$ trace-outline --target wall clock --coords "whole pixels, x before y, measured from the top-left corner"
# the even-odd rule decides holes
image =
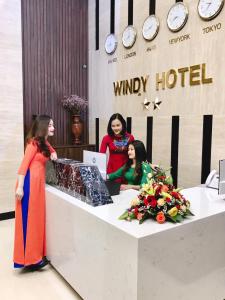
[[[107,54],[113,54],[115,51],[117,47],[117,40],[115,34],[111,34],[113,33],[109,34],[106,38],[105,43],[105,50]]]
[[[126,48],[131,48],[134,44],[136,40],[137,33],[135,28],[131,25],[128,25],[123,32],[122,39],[123,46]]]
[[[151,15],[147,17],[147,18],[144,22],[142,30],[143,37],[148,41],[150,41],[154,39],[157,35],[159,30],[159,22],[158,18],[154,15]]]
[[[167,16],[167,23],[168,27],[172,32],[176,32],[182,29],[186,23],[188,18],[188,10],[184,3],[182,2],[178,2],[174,4],[170,9]]]
[[[217,16],[221,11],[224,5],[224,0],[199,0],[198,5],[198,13],[200,17],[204,20],[211,20]]]

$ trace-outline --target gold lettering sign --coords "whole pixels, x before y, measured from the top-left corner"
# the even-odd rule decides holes
[[[177,74],[175,70],[173,69],[172,69],[168,71],[166,75],[166,84],[169,89],[171,89],[175,87],[177,80]]]
[[[183,88],[189,84],[189,86],[195,86],[203,84],[208,84],[213,83],[213,78],[207,76],[206,65],[204,62],[203,64],[199,64],[193,65],[189,67],[184,67],[176,69],[171,69],[166,72],[156,73],[155,82],[155,87],[157,91],[161,89],[163,90],[168,89],[172,89],[179,85]],[[124,80],[113,82],[115,96],[138,94],[146,93],[147,89],[147,85],[149,77],[149,75],[145,75],[147,76],[142,76]]]
[[[124,80],[113,82],[114,88],[114,92],[115,96],[118,96],[132,94],[140,94],[144,92],[145,94],[146,90],[147,83],[149,76],[149,75],[146,76],[136,77],[129,80]]]
[[[190,86],[194,86],[204,84],[208,84],[213,82],[213,78],[209,77],[207,77],[206,72],[206,64],[204,63],[202,64],[194,65],[189,67],[185,67],[177,69],[177,71],[174,69],[170,69],[170,70],[166,72],[165,72],[160,73],[162,74],[156,73],[156,90],[160,90],[160,86],[163,91],[164,90],[166,86],[169,90],[170,89],[174,88],[177,84],[177,80],[179,75],[180,77],[180,83],[181,87],[185,87],[187,85],[186,78],[188,77]]]

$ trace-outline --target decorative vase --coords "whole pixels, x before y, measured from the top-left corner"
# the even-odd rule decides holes
[[[74,136],[73,143],[74,144],[76,145],[81,144],[81,138],[83,131],[83,124],[81,118],[80,120],[80,115],[75,114],[77,115],[72,115],[72,132]]]

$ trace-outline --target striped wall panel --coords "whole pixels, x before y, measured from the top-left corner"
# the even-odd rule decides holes
[[[22,10],[22,34],[23,56],[23,83],[24,105],[24,116],[25,134],[32,123],[32,115],[36,115],[42,113],[50,114],[53,118],[56,126],[56,133],[53,142],[55,144],[70,144],[72,140],[70,127],[71,123],[71,116],[69,112],[62,108],[60,101],[65,95],[76,94],[86,98],[88,94],[87,66],[88,56],[88,0],[21,0]],[[88,143],[88,125],[86,125],[84,135],[84,143]],[[83,116],[85,124],[88,124],[86,112]]]

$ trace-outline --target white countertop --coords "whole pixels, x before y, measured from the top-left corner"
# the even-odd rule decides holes
[[[197,221],[218,214],[225,212],[225,201],[222,196],[218,196],[218,191],[202,186],[182,190],[181,192],[191,203],[190,209],[195,216],[187,218],[181,223],[174,224],[170,222],[166,222],[163,224],[159,224],[154,220],[150,219],[145,221],[141,226],[136,219],[130,222],[122,220],[118,220],[118,218],[126,209],[130,207],[130,202],[139,192],[132,190],[128,190],[121,192],[120,195],[111,197],[115,203],[96,207],[93,207],[51,186],[46,185],[46,190],[52,193],[70,203],[82,209],[125,232],[137,238],[141,238],[150,235],[158,233],[162,231],[173,229],[177,226],[183,226],[188,223]]]

